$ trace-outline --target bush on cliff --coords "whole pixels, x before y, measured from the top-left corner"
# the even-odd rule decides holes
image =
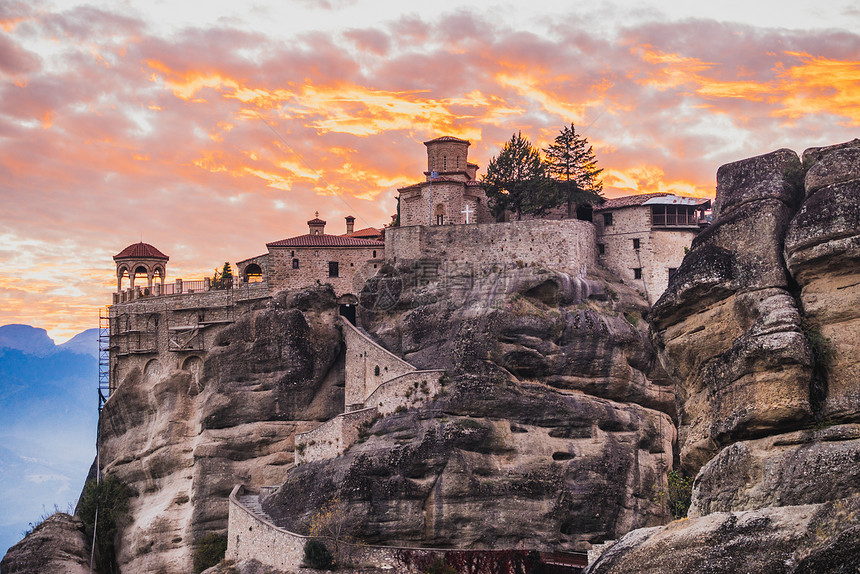
[[[225,557],[227,546],[227,536],[214,533],[209,533],[202,537],[197,543],[197,547],[194,552],[193,559],[194,571],[198,574],[211,567],[219,563]]]
[[[313,538],[305,542],[304,551],[304,565],[311,568],[318,569],[329,569],[333,564],[333,556],[324,543],[320,540]]]
[[[89,480],[85,484],[78,508],[78,513],[85,526],[85,531],[88,541],[92,541],[95,532],[95,544],[99,571],[105,574],[115,574],[119,572],[114,543],[118,528],[127,517],[129,508],[129,499],[134,491],[113,475],[108,475],[100,482]]]

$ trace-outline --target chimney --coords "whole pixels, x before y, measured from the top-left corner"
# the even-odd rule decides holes
[[[319,212],[315,212],[315,218],[307,222],[309,229],[309,235],[323,235],[326,221],[319,219]]]
[[[345,217],[346,223],[346,234],[352,234],[354,231],[354,226],[355,218],[352,216],[347,216]]]

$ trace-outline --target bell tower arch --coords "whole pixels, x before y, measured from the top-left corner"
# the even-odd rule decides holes
[[[154,281],[158,280],[163,288],[166,275],[166,265],[169,257],[150,244],[142,242],[130,245],[113,257],[116,264],[117,282],[117,292],[121,292],[123,288],[123,281],[127,276],[129,284],[129,288],[134,289],[137,276],[145,276],[147,281],[147,288],[151,289]]]

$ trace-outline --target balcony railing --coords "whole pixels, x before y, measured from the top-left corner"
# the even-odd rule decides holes
[[[193,280],[185,281],[177,278],[173,283],[154,283],[151,288],[147,286],[136,286],[113,294],[113,304],[128,302],[139,299],[153,297],[191,294],[215,291],[212,287],[210,277],[200,280]],[[251,299],[260,297],[268,293],[268,286],[266,282],[259,282],[251,284],[235,282],[230,288],[217,290],[223,292],[228,291],[234,298],[245,299]]]

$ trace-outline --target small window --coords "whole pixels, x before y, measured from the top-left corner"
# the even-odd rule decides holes
[[[291,257],[295,257],[295,252],[293,249],[291,252]]]
[[[642,279],[642,269],[640,268],[635,268],[633,269],[634,273],[634,279]]]
[[[601,255],[605,255],[605,244],[599,243],[598,246],[598,254]]]
[[[292,261],[292,268],[295,269],[299,269],[299,260],[294,258]]]
[[[372,255],[373,258],[376,258],[377,256],[377,251],[375,250],[373,250]]]
[[[329,262],[329,277],[334,278],[339,277],[339,266],[338,262]]]
[[[634,238],[633,240],[632,238],[633,248],[635,250],[641,249],[640,248],[640,239],[638,238]]]
[[[677,268],[668,268],[668,278],[670,281],[675,274],[676,274],[677,270]]]
[[[447,171],[447,156],[443,156],[443,171]]]
[[[604,213],[603,216],[604,226],[608,227],[613,225],[613,214],[611,213]]]
[[[376,364],[374,371],[374,375],[376,376],[380,376],[381,372],[380,371],[380,367],[377,365]]]
[[[460,167],[460,157],[458,156],[456,156],[456,168],[459,169]]]

